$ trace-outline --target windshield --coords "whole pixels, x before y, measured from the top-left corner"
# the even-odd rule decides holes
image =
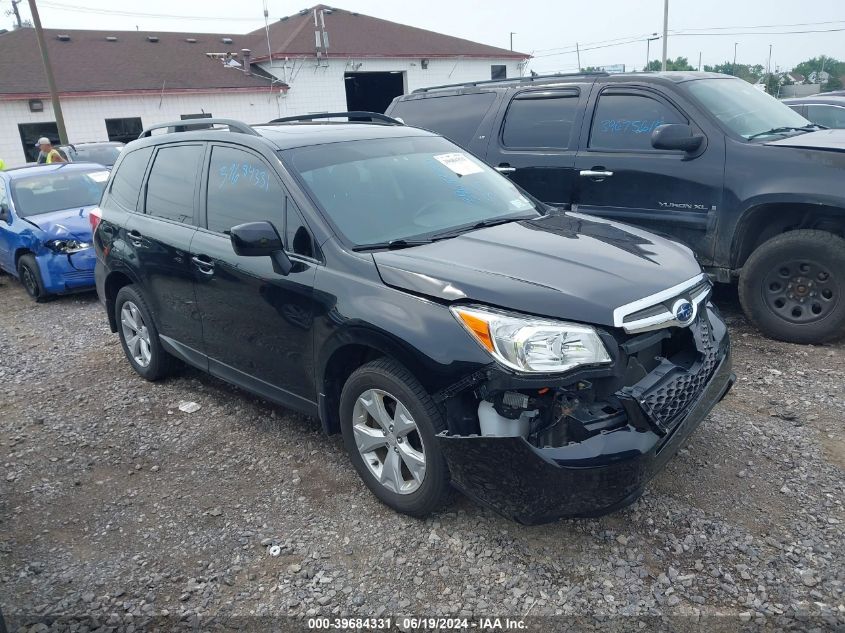
[[[723,124],[733,132],[747,139],[761,135],[766,138],[765,132],[786,128],[800,128],[812,125],[809,121],[776,99],[741,79],[703,79],[686,82],[687,88],[692,95]],[[771,135],[780,134],[772,131]]]
[[[404,240],[423,240],[448,231],[484,222],[540,215],[540,209],[508,180],[486,165],[443,138],[424,136],[342,142],[287,150],[283,155],[319,203],[327,217],[347,240],[357,246],[375,245]]]
[[[113,166],[121,152],[123,146],[105,145],[101,146],[84,147],[76,146],[75,149],[70,149],[73,162],[89,162],[101,164],[107,166]]]
[[[98,204],[109,175],[108,171],[98,170],[96,171],[81,171],[55,172],[22,178],[15,178],[11,184],[11,192],[15,210],[19,217],[23,218],[49,212],[94,205]]]

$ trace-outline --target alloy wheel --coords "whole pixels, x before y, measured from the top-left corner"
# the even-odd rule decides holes
[[[133,360],[142,368],[147,367],[150,363],[152,356],[149,333],[140,311],[135,303],[126,300],[121,309],[121,324],[123,336],[127,348]]]
[[[39,293],[38,283],[34,273],[28,266],[25,265],[21,267],[21,280],[28,294],[33,297],[37,297]]]
[[[826,266],[809,259],[803,259],[786,262],[776,267],[766,275],[762,289],[765,301],[771,310],[781,318],[791,323],[804,324],[815,322],[824,318],[833,311],[838,301],[836,280]]]
[[[357,449],[370,472],[381,485],[397,494],[410,494],[416,491],[424,480],[426,468],[425,450],[419,430],[410,412],[396,397],[381,389],[369,389],[360,395],[354,404],[352,430]]]

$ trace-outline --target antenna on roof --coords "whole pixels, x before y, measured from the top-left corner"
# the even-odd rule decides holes
[[[328,56],[329,43],[325,23],[325,11],[321,7],[318,14],[318,9],[315,7],[313,11],[315,34],[315,45],[317,61],[319,66],[320,58]]]

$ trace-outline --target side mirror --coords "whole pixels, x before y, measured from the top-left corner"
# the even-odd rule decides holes
[[[277,274],[288,275],[294,266],[284,251],[282,239],[273,225],[268,221],[241,224],[234,227],[230,231],[230,239],[235,253],[240,256],[258,257],[269,256],[272,261],[274,270]]]
[[[9,209],[6,203],[0,203],[0,220],[5,221],[8,223],[11,223],[11,217]]]
[[[704,136],[693,134],[692,128],[686,124],[665,124],[659,126],[652,132],[651,141],[652,146],[656,149],[667,150],[680,150],[688,153],[693,152],[699,149],[704,141]]]

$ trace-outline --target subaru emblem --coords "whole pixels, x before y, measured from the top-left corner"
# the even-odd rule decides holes
[[[689,323],[694,317],[695,313],[695,309],[692,303],[684,299],[680,299],[674,304],[672,311],[676,319],[680,324],[685,325]]]

